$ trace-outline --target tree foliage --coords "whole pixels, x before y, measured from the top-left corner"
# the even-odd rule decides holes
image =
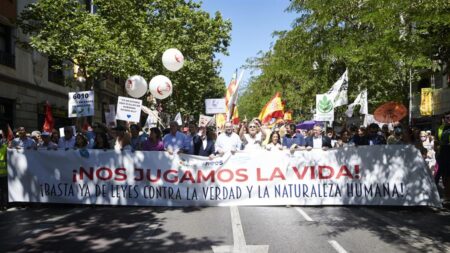
[[[222,96],[224,92],[224,80],[219,77],[220,62],[213,57],[215,53],[226,53],[230,38],[231,23],[222,19],[219,12],[212,17],[206,12],[200,9],[201,4],[190,0],[133,0],[129,1],[115,0],[95,0],[96,13],[90,13],[86,5],[77,0],[40,0],[27,6],[20,15],[19,26],[25,34],[29,35],[28,45],[40,52],[52,57],[52,59],[76,62],[89,78],[87,82],[92,83],[103,78],[107,74],[124,78],[138,73],[148,80],[159,73],[168,76],[174,84],[174,94],[164,101],[165,112],[177,112],[196,114],[203,111],[204,98]],[[178,48],[185,56],[185,65],[179,72],[170,72],[162,66],[161,58],[164,51],[173,47]]]
[[[349,69],[349,102],[353,100],[362,89],[368,89],[369,99],[369,109],[373,110],[381,103],[392,100],[407,104],[409,89],[409,74],[412,69],[413,80],[417,79],[423,70],[428,69],[435,70],[449,63],[450,47],[450,2],[443,0],[428,1],[390,0],[333,0],[329,1],[311,0],[292,1],[288,9],[299,14],[291,30],[273,33],[279,37],[272,49],[249,61],[249,67],[261,69],[261,75],[253,78],[240,100],[240,110],[241,114],[257,115],[264,104],[277,91],[282,91],[282,97],[287,100],[287,107],[294,110],[294,116],[297,120],[311,118],[315,102],[315,95],[326,92],[345,70]],[[345,109],[338,108],[341,112]]]

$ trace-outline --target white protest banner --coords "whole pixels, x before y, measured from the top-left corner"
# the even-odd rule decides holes
[[[68,116],[69,118],[76,117],[93,116],[94,114],[94,91],[81,91],[79,92],[69,92],[68,95],[69,98],[68,103]]]
[[[199,118],[199,122],[198,126],[200,127],[204,127],[208,126],[208,123],[214,118],[212,117],[200,114]]]
[[[333,121],[334,119],[334,110],[333,99],[330,95],[326,94],[317,94],[316,97],[316,113],[313,118],[317,121]]]
[[[116,118],[117,120],[121,120],[133,122],[139,122],[140,120],[141,108],[142,104],[142,100],[138,99],[131,98],[119,96],[118,98],[117,109]]]
[[[116,205],[165,206],[190,206],[265,205],[385,205],[408,206],[431,206],[440,207],[441,203],[434,181],[418,150],[413,145],[388,145],[386,146],[372,146],[350,147],[327,150],[297,151],[292,155],[288,152],[255,151],[250,153],[240,152],[211,160],[207,157],[184,155],[171,155],[167,152],[88,150],[89,155],[78,150],[40,150],[8,149],[8,182],[10,202],[36,202]]]
[[[205,99],[205,102],[206,114],[213,114],[226,113],[226,106],[224,97],[219,99]]]

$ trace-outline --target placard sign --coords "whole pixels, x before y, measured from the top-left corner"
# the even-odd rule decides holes
[[[94,114],[94,91],[81,91],[79,92],[69,92],[68,94],[69,98],[68,105],[68,117],[71,118],[76,117],[93,116]]]
[[[117,107],[116,120],[121,120],[135,122],[139,122],[140,120],[141,108],[142,104],[142,100],[133,98],[123,97],[119,96],[118,99]]]
[[[205,102],[206,114],[213,114],[226,113],[226,109],[225,100],[224,98],[219,98],[221,99],[205,99]]]
[[[208,116],[204,115],[201,114],[199,117],[199,127],[204,127],[208,126],[208,124],[212,121],[213,117]]]

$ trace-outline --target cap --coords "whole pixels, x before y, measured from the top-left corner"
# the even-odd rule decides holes
[[[47,132],[43,131],[45,132],[42,132],[41,136],[43,137],[47,136],[51,136],[51,133]]]

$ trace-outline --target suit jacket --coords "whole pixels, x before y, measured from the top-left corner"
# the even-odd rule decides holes
[[[330,138],[326,136],[322,136],[322,147],[325,147],[332,148],[331,141],[331,139]],[[307,137],[305,141],[305,146],[308,147],[313,147],[313,137],[311,136],[309,137]]]
[[[213,140],[209,139],[207,139],[207,143],[206,148],[203,148],[203,143],[202,139],[198,136],[198,138],[194,138],[193,143],[194,141],[194,155],[204,156],[208,156],[215,153],[215,145]]]

